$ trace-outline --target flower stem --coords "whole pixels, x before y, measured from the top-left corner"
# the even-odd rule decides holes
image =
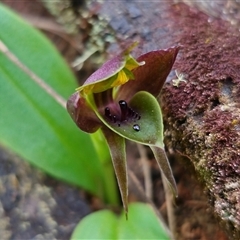
[[[104,168],[104,190],[103,188],[104,196],[104,202],[110,204],[117,205],[121,204],[120,203],[118,195],[118,191],[117,184],[112,163],[111,158],[106,141],[101,131],[99,129],[98,131],[92,134],[91,133],[91,138],[94,145],[95,149]]]
[[[142,164],[144,178],[145,188],[145,192],[148,199],[152,200],[152,185],[150,169],[149,163],[147,159],[146,150],[143,145],[139,144],[137,144],[138,150],[140,155],[140,159]]]

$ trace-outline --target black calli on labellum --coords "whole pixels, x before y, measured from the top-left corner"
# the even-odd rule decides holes
[[[105,110],[105,115],[111,122],[116,123],[117,123],[119,127],[123,124],[134,122],[138,120],[140,120],[141,116],[138,113],[128,106],[127,102],[123,100],[118,101],[120,109],[120,114],[118,115],[114,115],[113,111],[111,111],[110,107],[106,107]]]

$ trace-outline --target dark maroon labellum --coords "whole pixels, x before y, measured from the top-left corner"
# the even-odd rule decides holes
[[[123,100],[120,100],[119,102],[120,112],[120,116],[114,115],[112,113],[109,107],[106,107],[105,110],[105,115],[111,122],[116,123],[117,123],[120,128],[121,123],[125,123],[130,121],[134,121],[140,120],[141,116],[131,108],[129,107],[128,106],[127,102]],[[133,128],[135,131],[139,131],[140,129],[140,128],[138,124],[134,124]]]

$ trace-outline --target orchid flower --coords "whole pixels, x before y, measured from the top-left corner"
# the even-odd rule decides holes
[[[175,194],[177,193],[176,184],[164,149],[163,136],[163,123],[161,110],[158,99],[161,89],[172,67],[178,52],[178,46],[164,50],[152,51],[140,56],[136,61],[130,54],[131,47],[129,48],[104,64],[86,80],[84,84],[70,97],[67,103],[67,108],[69,113],[74,121],[81,130],[89,133],[93,133],[100,129],[107,141],[109,148],[125,211],[128,212],[128,184],[125,145],[126,139],[148,146],[152,149],[154,155],[159,165],[161,171]]]

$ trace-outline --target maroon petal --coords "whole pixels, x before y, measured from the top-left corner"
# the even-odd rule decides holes
[[[145,61],[145,65],[139,67],[133,70],[134,75],[136,80],[130,81],[120,87],[115,100],[119,100],[123,99],[127,101],[131,99],[133,95],[139,91],[146,91],[150,93],[156,97],[159,95],[163,85],[167,77],[170,72],[173,65],[176,57],[180,47],[173,47],[166,50],[162,50],[152,51],[140,56],[137,60],[138,62]]]
[[[119,55],[113,58],[114,59],[109,60],[105,63],[86,80],[83,86],[90,84],[92,84],[98,82],[99,80],[102,81],[111,77],[117,73],[118,72],[123,68],[125,64],[125,60],[124,56]]]
[[[67,109],[70,115],[78,127],[83,131],[90,133],[96,132],[102,125],[101,121],[98,118],[94,112],[88,105],[85,99],[80,96],[78,92],[76,92],[68,99],[67,104]]]
[[[134,77],[131,71],[136,68],[145,63],[143,62],[137,62],[130,54],[131,49],[136,44],[134,44],[128,48],[121,53],[105,63],[86,80],[84,84],[77,89],[77,91],[85,93],[87,95],[90,93],[97,93],[102,92],[113,87],[116,87],[121,85],[128,81],[133,79]]]

